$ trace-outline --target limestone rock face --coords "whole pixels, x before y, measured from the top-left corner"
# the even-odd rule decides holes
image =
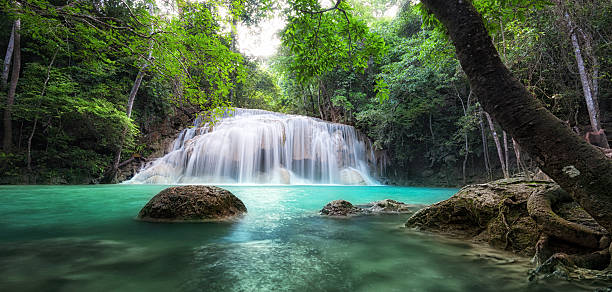
[[[329,203],[325,206],[323,208],[320,212],[322,215],[333,216],[348,216],[359,215],[363,211],[359,208],[354,206],[349,202],[344,200],[336,200]]]
[[[193,222],[224,221],[233,219],[247,212],[246,208],[242,201],[228,191],[224,189],[212,186],[189,185],[185,186],[171,187],[163,190],[151,199],[142,209],[138,215],[138,219],[151,222]]]

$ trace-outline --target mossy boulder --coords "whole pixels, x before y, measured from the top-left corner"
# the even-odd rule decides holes
[[[353,216],[362,214],[362,209],[354,206],[349,202],[345,200],[335,200],[327,204],[326,204],[320,212],[321,215],[340,217]]]
[[[466,186],[450,198],[420,210],[405,223],[406,227],[447,234],[456,237],[469,239],[479,242],[487,242],[493,247],[510,251],[526,256],[535,256],[541,263],[556,253],[571,255],[573,262],[583,267],[600,268],[604,265],[599,263],[599,259],[608,256],[607,249],[610,242],[609,234],[588,214],[552,181],[534,181],[521,178],[499,180],[489,183]],[[584,263],[580,262],[585,257],[589,258]],[[605,255],[599,250],[606,249]]]
[[[390,199],[384,199],[384,200],[372,202],[362,206],[358,206],[367,212],[371,214],[397,214],[412,213],[419,209],[423,208],[425,206],[423,205],[408,204]]]
[[[218,187],[210,186],[190,185],[186,186],[171,187],[163,190],[151,199],[141,210],[138,215],[138,219],[150,222],[196,222],[225,221],[233,219],[246,213],[247,209],[241,200],[227,190]]]
[[[455,237],[468,238],[478,241],[487,242],[494,247],[511,251],[524,255],[533,255],[540,234],[535,221],[529,216],[526,205],[528,199],[532,192],[545,189],[554,182],[542,181],[530,181],[518,178],[494,181],[489,183],[466,186],[450,198],[420,210],[411,217],[406,223],[406,227],[429,231],[445,233]]]
[[[356,206],[345,200],[336,200],[331,202],[324,206],[320,213],[322,215],[338,217],[345,217],[363,215],[392,214],[399,214],[412,213],[424,207],[424,205],[418,205],[408,204],[390,199],[384,199],[384,200],[372,202],[364,205],[358,205]]]

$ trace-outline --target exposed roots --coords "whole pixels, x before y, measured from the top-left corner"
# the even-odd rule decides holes
[[[597,146],[595,147],[602,152],[608,159],[612,159],[612,149],[604,148]]]
[[[528,213],[534,219],[542,235],[536,244],[536,252],[534,258],[537,268],[531,272],[529,279],[532,280],[544,277],[554,276],[560,278],[569,278],[572,271],[581,268],[595,270],[604,270],[610,263],[610,238],[608,234],[600,230],[594,229],[588,226],[566,220],[553,211],[553,206],[560,203],[573,201],[571,197],[557,185],[550,188],[532,193],[527,202]]]
[[[529,273],[529,281],[553,277],[568,280],[572,278],[581,279],[597,279],[607,281],[612,280],[612,276],[609,271],[599,272],[606,268],[610,260],[610,253],[606,250],[580,255],[570,255],[563,253],[556,253],[551,256],[536,268]]]
[[[528,200],[527,205],[529,215],[535,220],[539,228],[544,234],[552,236],[583,247],[592,248],[604,248],[609,245],[609,239],[603,239],[607,234],[594,230],[586,226],[566,220],[555,213],[552,208],[553,204],[564,201],[571,200],[570,196],[558,186],[554,186],[545,190],[532,193]],[[600,246],[600,241],[606,242],[607,240],[608,245],[604,246]]]
[[[501,218],[502,223],[503,223],[506,230],[505,236],[504,237],[505,241],[504,248],[502,249],[506,250],[510,244],[514,245],[514,244],[511,239],[510,236],[513,230],[511,227],[520,217],[517,217],[514,221],[509,224],[506,215],[509,209],[508,205],[517,205],[517,203],[510,198],[507,198],[499,205],[498,209],[499,215]]]

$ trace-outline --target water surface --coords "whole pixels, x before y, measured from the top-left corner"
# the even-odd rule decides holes
[[[246,203],[249,213],[236,223],[176,224],[145,223],[133,219],[148,199],[167,186],[155,185],[104,185],[100,186],[0,186],[0,291],[580,291],[594,288],[575,283],[528,284],[525,276],[530,264],[524,259],[504,260],[511,255],[500,254],[488,249],[409,230],[402,227],[409,215],[386,215],[341,219],[325,218],[318,215],[318,210],[331,200],[344,199],[359,204],[389,198],[409,203],[428,204],[450,197],[456,189],[392,187],[287,186],[225,186]]]

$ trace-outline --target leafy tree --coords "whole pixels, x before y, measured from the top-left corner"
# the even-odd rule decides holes
[[[445,26],[456,48],[459,61],[470,80],[471,87],[484,107],[518,142],[532,156],[542,169],[546,173],[570,193],[575,200],[597,221],[608,230],[612,230],[612,199],[608,190],[612,187],[612,161],[606,159],[603,153],[591,146],[584,140],[577,136],[557,118],[540,105],[528,91],[510,72],[502,63],[479,14],[470,2],[454,2],[431,0],[425,0],[424,4]]]

